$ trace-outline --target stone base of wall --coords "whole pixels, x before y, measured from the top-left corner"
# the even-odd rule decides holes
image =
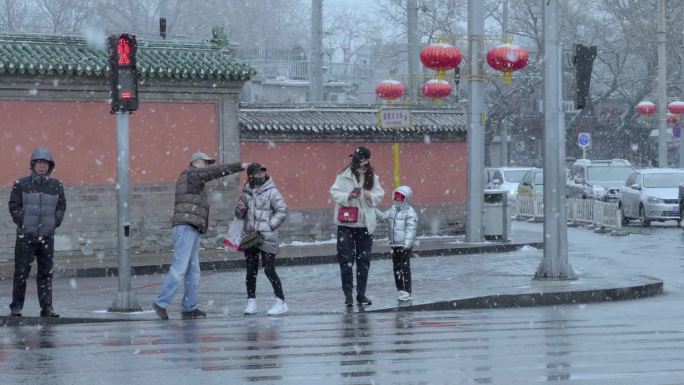
[[[65,191],[68,206],[65,220],[57,232],[55,240],[56,257],[82,256],[102,256],[115,254],[117,250],[117,238],[116,234],[117,212],[116,191],[113,186],[68,186]],[[171,184],[131,186],[130,204],[131,230],[130,253],[170,251],[174,247],[170,237],[175,185]],[[327,240],[335,237],[336,229],[332,222],[333,208],[290,210],[288,218],[280,230],[281,242]],[[223,248],[223,237],[232,218],[238,195],[236,187],[237,179],[230,177],[210,185],[211,216],[209,233],[201,238],[201,246],[208,249]],[[465,205],[446,205],[415,206],[420,216],[419,235],[440,235],[455,234],[463,231]],[[0,259],[13,259],[16,228],[12,222],[7,207],[11,188],[0,188]],[[379,225],[375,238],[387,237],[387,226]]]

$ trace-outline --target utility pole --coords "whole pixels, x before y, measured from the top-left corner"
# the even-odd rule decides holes
[[[323,7],[322,0],[312,0],[311,25],[311,61],[312,65],[311,70],[311,85],[310,94],[311,102],[315,103],[323,101],[323,76],[322,72],[323,68],[323,25],[322,21],[323,17]]]
[[[667,132],[667,114],[666,77],[667,70],[666,47],[665,16],[665,0],[658,0],[658,20],[657,43],[657,107],[658,129],[658,168],[664,168],[668,167]]]
[[[543,258],[535,275],[535,279],[575,279],[575,274],[568,261],[567,236],[566,192],[564,163],[565,157],[565,133],[564,114],[562,108],[562,73],[561,48],[559,30],[560,21],[558,4],[559,0],[545,0],[543,4],[544,58],[544,91],[543,95],[544,111],[544,172],[543,176],[544,190],[543,200],[544,204],[544,247]]]
[[[408,64],[409,86],[409,91],[410,103],[416,103],[418,95],[418,80],[417,78],[420,72],[418,67],[419,55],[419,46],[417,33],[418,25],[418,0],[407,0],[407,46]]]
[[[483,2],[479,0],[468,0],[468,80],[469,92],[467,146],[467,173],[468,189],[466,223],[466,242],[483,242],[483,223],[482,219],[483,213],[484,189],[484,129],[483,124],[486,119],[484,83],[483,57],[482,53],[484,42],[484,17]]]
[[[508,150],[509,143],[508,140],[508,130],[509,120],[508,115],[509,111],[506,111],[506,115],[501,123],[501,166],[505,167],[508,166],[509,161]],[[502,37],[503,43],[509,43],[508,30],[508,0],[504,0],[502,6],[503,6],[502,15]]]

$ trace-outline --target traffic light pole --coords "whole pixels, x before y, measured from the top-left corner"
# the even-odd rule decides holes
[[[128,241],[130,234],[129,205],[128,199],[129,197],[129,112],[125,111],[120,111],[115,114],[116,118],[117,136],[117,181],[118,185],[117,194],[117,221],[118,253],[119,257],[118,272],[119,283],[118,288],[118,293],[109,309],[110,312],[134,312],[142,310],[137,301],[135,294],[131,290],[131,265],[128,253]]]
[[[543,3],[544,10],[543,19],[544,43],[544,91],[543,95],[544,111],[544,171],[543,175],[544,191],[543,195],[544,211],[544,245],[543,258],[535,275],[535,279],[575,279],[575,274],[568,261],[567,232],[566,192],[564,163],[565,157],[565,125],[561,102],[562,78],[562,67],[559,28],[559,14],[558,0],[550,0]]]

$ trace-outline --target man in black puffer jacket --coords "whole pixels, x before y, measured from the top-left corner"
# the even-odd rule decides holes
[[[181,282],[184,282],[184,294],[181,306],[182,319],[191,319],[207,316],[197,306],[197,295],[200,275],[199,254],[199,235],[207,233],[209,216],[209,203],[205,183],[221,177],[242,171],[247,165],[243,163],[222,164],[214,165],[215,160],[202,152],[198,152],[192,155],[189,168],[183,171],[179,177],[176,184],[174,213],[172,220],[173,227],[172,234],[174,241],[174,251],[169,272],[165,278],[161,291],[153,303],[153,308],[158,316],[163,319],[168,319],[167,307],[171,302]]]
[[[32,154],[30,165],[31,175],[17,180],[13,187],[8,205],[10,213],[14,222],[17,226],[17,235],[15,247],[15,268],[13,286],[13,299],[10,307],[12,316],[21,316],[25,298],[26,284],[34,257],[37,259],[37,273],[36,277],[41,317],[56,317],[60,316],[52,309],[52,273],[54,249],[54,235],[56,228],[60,226],[66,210],[66,202],[63,186],[60,181],[50,176],[55,167],[55,163],[51,154],[46,148],[36,148]]]

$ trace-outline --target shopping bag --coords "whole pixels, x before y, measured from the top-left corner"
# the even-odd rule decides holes
[[[233,250],[237,251],[241,250],[240,246],[242,241],[242,234],[244,223],[244,221],[240,219],[234,218],[229,225],[227,234],[224,239],[224,245]]]

